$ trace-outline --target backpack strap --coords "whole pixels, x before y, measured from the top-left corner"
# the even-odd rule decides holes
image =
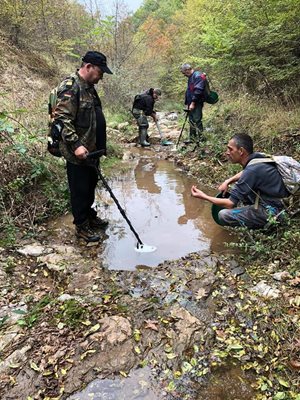
[[[266,157],[264,158],[255,158],[249,161],[249,164],[248,162],[247,166],[254,165],[262,163],[276,163],[276,161],[271,157]]]

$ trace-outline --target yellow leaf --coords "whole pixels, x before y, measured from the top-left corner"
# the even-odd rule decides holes
[[[84,337],[88,336],[89,334],[94,333],[99,330],[100,326],[99,322],[98,324],[97,324],[92,327],[85,333]]]
[[[47,371],[44,371],[42,375],[44,376],[48,376],[53,374],[53,371],[47,370],[49,371],[45,370]]]
[[[82,321],[81,323],[86,326],[90,326],[91,325],[91,321],[87,320],[86,321]]]
[[[287,388],[291,387],[290,386],[290,384],[282,379],[283,378],[278,378],[278,380],[279,384]]]
[[[173,359],[177,357],[176,354],[172,353],[168,353],[167,355],[166,353],[166,357],[169,359]]]
[[[36,371],[39,372],[40,372],[40,370],[38,366],[37,366],[35,362],[31,361],[30,362],[30,368],[31,368]]]
[[[86,358],[88,354],[92,354],[96,352],[96,350],[92,349],[90,350],[88,350],[81,355],[80,358],[82,360]]]

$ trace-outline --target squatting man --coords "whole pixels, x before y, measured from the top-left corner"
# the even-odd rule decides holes
[[[194,197],[211,202],[211,203],[224,208],[220,211],[218,215],[221,225],[226,226],[241,226],[253,229],[263,228],[267,223],[271,217],[279,216],[283,208],[282,198],[288,197],[289,193],[285,187],[281,176],[276,167],[275,163],[259,162],[250,164],[250,160],[267,157],[264,154],[253,151],[253,140],[249,135],[241,133],[233,136],[229,141],[227,147],[226,156],[232,163],[241,165],[244,169],[232,177],[226,180],[219,186],[219,190],[225,195],[230,184],[235,183],[228,198],[218,198],[210,196],[200,190],[196,186],[192,186],[191,193]]]

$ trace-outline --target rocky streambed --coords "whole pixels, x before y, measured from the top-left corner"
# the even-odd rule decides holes
[[[269,263],[258,269],[256,264],[246,266],[237,262],[235,256],[216,254],[210,250],[196,251],[172,261],[165,261],[154,267],[140,266],[131,271],[106,269],[100,256],[103,243],[91,246],[75,241],[68,227],[60,227],[50,232],[48,224],[40,227],[35,238],[20,239],[17,246],[0,250],[0,396],[2,400],[65,399],[158,400],[162,399],[197,400],[297,399],[297,372],[299,368],[299,341],[296,334],[299,323],[299,281],[278,263]],[[204,162],[196,153],[190,152],[184,164],[192,169]],[[170,150],[162,150],[159,140],[152,150],[167,159],[175,158]],[[183,165],[183,156],[178,160]]]

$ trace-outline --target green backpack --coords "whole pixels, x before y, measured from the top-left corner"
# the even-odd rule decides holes
[[[204,101],[210,104],[214,104],[218,102],[219,98],[218,93],[214,91],[210,90],[210,85],[208,79],[206,79],[205,82],[205,97]]]

